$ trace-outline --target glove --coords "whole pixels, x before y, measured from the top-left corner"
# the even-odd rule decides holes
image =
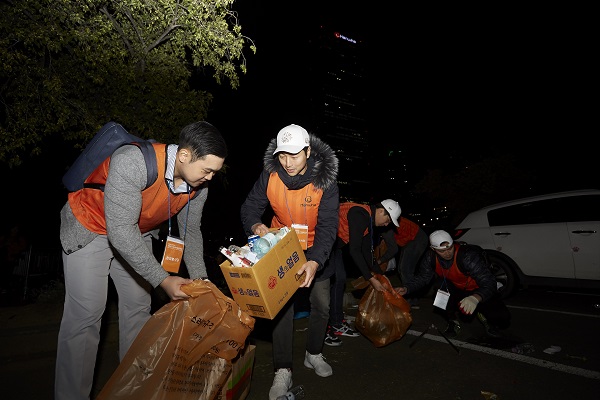
[[[473,313],[477,306],[479,302],[476,297],[472,296],[467,296],[469,297],[463,298],[460,302],[460,309],[462,313],[469,315]]]

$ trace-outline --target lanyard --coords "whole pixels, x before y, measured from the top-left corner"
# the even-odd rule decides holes
[[[294,224],[294,220],[290,210],[287,198],[287,190],[290,190],[286,187],[285,191],[284,189],[284,194],[286,206],[288,211],[288,213],[292,222],[292,224]],[[307,222],[306,211],[306,202],[304,202],[304,224],[308,226]],[[304,198],[306,199],[306,198],[308,194],[308,184],[306,187],[306,193]]]
[[[446,280],[447,271],[442,265],[440,261],[440,266],[442,270],[443,281],[442,282],[440,286],[440,290],[442,290],[445,286],[446,290],[444,291],[449,292],[448,287]]]
[[[185,242],[185,238],[187,227],[187,223],[189,215],[189,206],[191,195],[191,191],[189,185],[188,186],[188,199],[187,206],[186,217],[184,225],[184,231],[182,236],[181,233],[180,231],[180,235]],[[170,193],[167,194],[168,200],[168,235],[171,236],[171,214],[170,216],[171,208],[170,197]]]
[[[375,233],[373,229],[373,218],[371,214],[370,216],[370,226],[371,244],[371,259],[373,263],[374,261],[374,253],[375,237]]]

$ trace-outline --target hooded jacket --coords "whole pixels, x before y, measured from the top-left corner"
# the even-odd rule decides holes
[[[304,175],[290,176],[281,165],[277,157],[273,153],[276,148],[276,138],[272,139],[265,152],[263,160],[263,170],[241,207],[241,218],[243,229],[248,236],[252,234],[251,228],[254,224],[261,223],[267,206],[271,206],[276,214],[271,222],[271,226],[279,225],[275,221],[284,221],[290,218],[286,215],[278,215],[276,210],[283,209],[278,205],[272,205],[267,195],[270,179],[279,179],[288,191],[302,191],[315,200],[311,202],[312,207],[306,209],[306,213],[316,213],[306,219],[309,223],[316,214],[316,225],[309,224],[309,246],[305,253],[307,260],[318,262],[316,280],[323,280],[330,277],[334,272],[332,268],[324,268],[326,261],[329,257],[337,235],[339,214],[339,190],[337,184],[338,160],[330,146],[311,134],[310,139],[311,154],[307,161],[307,169]],[[304,220],[295,223],[305,223]],[[312,234],[312,247],[310,240]]]

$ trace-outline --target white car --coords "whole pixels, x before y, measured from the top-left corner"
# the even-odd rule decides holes
[[[536,196],[492,205],[470,213],[455,229],[453,236],[455,241],[479,245],[485,249],[497,279],[499,289],[504,297],[508,297],[516,288],[537,285],[562,287],[593,288],[600,288],[600,190],[579,190]]]

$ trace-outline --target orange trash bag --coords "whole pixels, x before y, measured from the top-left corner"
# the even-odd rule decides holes
[[[254,327],[255,319],[239,308],[236,302],[222,293],[212,282],[195,279],[192,283],[182,286],[182,290],[191,297],[186,300],[172,301],[155,312],[144,326],[121,362],[101,391],[96,400],[110,399],[179,400],[211,400],[217,397],[232,367],[232,361],[244,347],[248,336]]]
[[[410,313],[410,306],[407,301],[394,290],[389,279],[384,275],[376,274],[374,275],[384,286],[389,292],[380,292],[375,290],[371,284],[359,302],[358,313],[355,322],[355,327],[377,347],[382,347],[394,341],[398,340],[405,334],[412,322],[412,317]]]

